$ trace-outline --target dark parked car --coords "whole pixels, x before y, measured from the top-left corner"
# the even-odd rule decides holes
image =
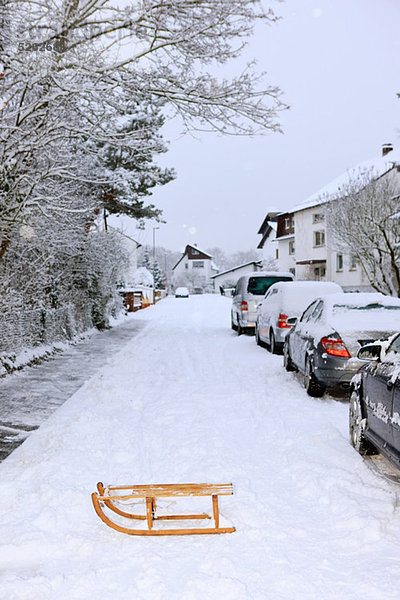
[[[323,296],[315,300],[305,311],[299,321],[289,318],[287,322],[293,326],[285,338],[284,347],[284,363],[286,370],[299,370],[303,375],[304,385],[309,395],[318,397],[323,395],[327,388],[349,388],[351,379],[361,366],[357,356],[358,350],[364,345],[390,336],[400,330],[400,299],[386,296],[378,293],[340,293]]]
[[[400,468],[400,334],[396,334],[387,341],[366,346],[359,351],[358,355],[360,359],[369,361],[353,379],[351,383],[351,392],[349,418],[350,440],[355,449],[362,455],[374,453],[378,450]]]

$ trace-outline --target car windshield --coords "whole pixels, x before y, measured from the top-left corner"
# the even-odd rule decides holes
[[[247,291],[254,295],[264,295],[271,285],[280,281],[292,281],[292,278],[286,277],[261,276],[259,277],[255,276],[249,278]]]

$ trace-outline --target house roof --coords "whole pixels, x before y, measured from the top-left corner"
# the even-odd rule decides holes
[[[269,229],[267,228],[272,225],[270,223],[276,221],[276,217],[281,213],[278,212],[268,212],[258,232],[256,233],[264,235],[265,231]]]
[[[200,254],[204,256],[200,257],[208,259],[212,260],[213,256],[197,247],[196,245],[187,244],[184,252],[172,269],[173,270],[176,268],[181,261],[188,253],[188,249],[190,248],[194,250]]]
[[[212,279],[221,275],[224,275],[235,271],[244,267],[252,265],[257,266],[261,266],[262,265],[262,261],[249,261],[249,262],[239,265],[227,270],[217,273],[217,274],[210,277]]]
[[[295,206],[291,212],[298,212],[305,209],[324,204],[334,197],[347,185],[355,178],[372,172],[375,178],[379,178],[395,166],[400,164],[400,150],[393,150],[384,156],[379,157],[365,161],[348,170],[336,178],[312,195],[305,201]]]
[[[265,243],[270,236],[272,232],[274,232],[276,236],[277,226],[276,222],[269,222],[269,225],[257,247],[257,248],[261,249],[263,248]]]

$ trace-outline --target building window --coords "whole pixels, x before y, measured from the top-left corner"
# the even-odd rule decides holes
[[[350,263],[349,270],[353,271],[357,269],[357,260],[356,256],[352,255],[350,258]]]
[[[323,213],[314,213],[313,216],[313,222],[314,224],[324,222],[324,219],[325,217]]]
[[[289,272],[293,274],[294,277],[295,275],[295,268],[289,268]]]
[[[192,255],[194,256],[199,255],[199,251],[192,249]]]
[[[284,220],[284,224],[285,230],[289,230],[292,228],[294,228],[294,218],[292,217],[286,217]]]
[[[343,271],[343,254],[337,254],[336,257],[336,269],[339,273],[339,271]]]
[[[289,243],[289,255],[294,255],[295,253],[295,244],[294,240],[290,240]]]
[[[188,269],[189,267],[188,263],[185,263],[185,269]]]
[[[314,231],[314,247],[320,247],[325,246],[325,231],[321,230],[323,231]]]
[[[279,258],[279,250],[277,247],[275,253],[276,260],[280,259]]]
[[[204,268],[204,261],[194,261],[192,264],[192,268]]]

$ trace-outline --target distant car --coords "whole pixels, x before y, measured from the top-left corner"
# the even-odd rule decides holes
[[[358,357],[364,361],[364,366],[351,382],[351,390],[349,416],[350,441],[354,447],[361,455],[372,454],[380,451],[400,469],[400,334],[396,334],[386,341],[365,346],[359,350]]]
[[[233,295],[231,311],[231,327],[238,332],[240,336],[244,331],[254,330],[257,313],[257,305],[262,297],[263,297],[271,285],[280,281],[292,281],[295,276],[291,273],[274,272],[274,271],[269,272],[255,271],[240,277],[237,282]]]
[[[273,354],[282,352],[284,340],[291,326],[287,322],[288,317],[300,317],[308,305],[316,298],[322,294],[340,293],[344,290],[337,284],[332,282],[300,281],[296,281],[288,282],[284,281],[273,284],[269,289],[260,303],[257,308],[257,313],[255,331],[255,337],[258,345],[267,344]]]
[[[378,339],[387,338],[400,329],[400,299],[377,293],[341,293],[322,296],[314,301],[305,311],[300,320],[288,318],[288,324],[293,325],[285,339],[283,351],[285,370],[299,370],[303,375],[304,385],[309,395],[318,397],[323,395],[326,388],[349,388],[352,377],[360,368],[360,361],[356,358],[359,348]]]
[[[189,296],[189,292],[187,288],[185,287],[177,287],[175,291],[175,297],[178,298],[188,298]]]

